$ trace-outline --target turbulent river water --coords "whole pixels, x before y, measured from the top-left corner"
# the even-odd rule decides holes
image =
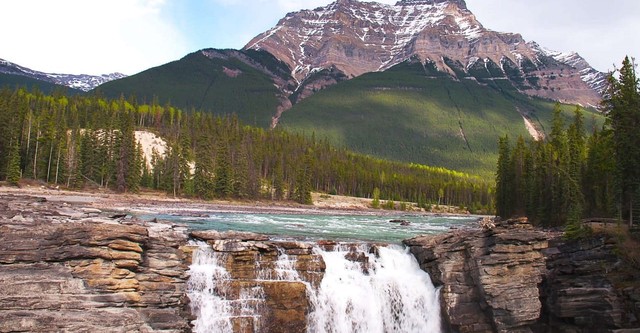
[[[186,224],[192,229],[199,230],[211,229],[221,231],[230,231],[228,230],[255,232],[269,235],[279,238],[296,238],[310,241],[322,239],[341,241],[360,241],[394,243],[398,244],[404,239],[423,234],[433,234],[445,232],[452,228],[462,228],[472,224],[478,220],[478,216],[445,216],[409,214],[405,215],[343,215],[289,214],[261,214],[229,212],[204,212],[197,217],[191,216],[169,215],[153,215],[158,218]],[[401,225],[398,221],[406,221],[405,225]]]

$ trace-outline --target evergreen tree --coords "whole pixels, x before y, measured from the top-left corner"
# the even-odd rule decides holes
[[[10,145],[8,157],[7,156],[8,162],[6,174],[6,178],[9,183],[13,185],[17,185],[21,177],[20,160],[20,151],[18,141],[14,140],[13,144]]]
[[[624,212],[629,218],[629,224],[633,225],[633,216],[635,196],[640,186],[640,130],[640,99],[639,84],[634,65],[630,59],[626,57],[619,72],[618,80],[612,74],[609,78],[609,86],[604,104],[612,132],[612,141],[614,149],[617,168],[617,181]]]
[[[300,165],[297,173],[295,186],[294,191],[294,200],[299,203],[309,205],[313,204],[311,193],[311,167],[312,169],[310,154],[308,153],[304,155],[303,161]]]
[[[278,159],[274,168],[273,184],[274,192],[274,199],[279,201],[284,199],[285,195],[284,180],[284,172],[282,163]]]
[[[496,183],[496,200],[495,198],[497,215],[506,218],[512,217],[513,209],[513,192],[514,188],[513,181],[511,161],[511,151],[508,136],[504,136],[499,139],[498,150],[499,148],[499,154],[497,166]]]
[[[221,141],[216,152],[216,165],[214,183],[214,191],[217,198],[228,198],[233,192],[233,183],[231,161],[228,144]]]

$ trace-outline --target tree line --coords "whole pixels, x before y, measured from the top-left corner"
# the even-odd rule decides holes
[[[638,214],[640,206],[640,112],[640,91],[634,65],[630,59],[626,58],[617,76],[610,75],[608,89],[602,103],[607,119],[602,129],[594,128],[588,136],[581,109],[577,107],[572,123],[565,124],[558,105],[555,110],[550,134],[542,141],[525,140],[520,136],[513,143],[508,136],[500,138],[496,178],[496,209],[498,215],[506,218],[514,216],[527,216],[533,223],[548,227],[567,226],[570,232],[581,232],[581,219],[586,216],[592,217],[625,218],[633,225],[633,216]]]
[[[168,104],[162,105],[154,101],[148,104],[139,104],[135,97],[108,99],[99,95],[81,96],[67,96],[62,93],[47,95],[22,89],[2,89],[0,93],[0,178],[16,184],[23,177],[70,188],[97,187],[108,188],[118,192],[137,192],[142,188],[162,190],[172,195],[205,199],[223,198],[293,200],[303,203],[311,203],[311,191],[370,198],[376,189],[382,199],[415,202],[425,207],[431,204],[455,205],[489,211],[493,209],[493,184],[477,177],[440,168],[386,161],[332,146],[325,141],[279,130],[269,130],[243,125],[235,115],[219,116],[194,110],[183,111]],[[166,153],[155,151],[150,158],[146,159],[134,133],[142,130],[154,133],[166,142]]]

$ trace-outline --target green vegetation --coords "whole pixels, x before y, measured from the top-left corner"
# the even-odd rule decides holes
[[[546,226],[559,226],[568,225],[567,231],[575,237],[583,234],[581,221],[584,213],[590,211],[594,212],[610,197],[611,181],[610,175],[601,175],[597,178],[585,177],[596,161],[601,165],[614,163],[610,160],[605,160],[592,154],[605,152],[608,147],[602,147],[603,141],[597,139],[602,135],[598,131],[594,132],[592,139],[587,140],[582,109],[576,108],[573,122],[567,127],[558,105],[555,110],[551,133],[545,141],[531,141],[527,144],[522,137],[518,137],[514,146],[511,145],[507,136],[501,137],[499,143],[500,149],[496,179],[496,202],[497,214],[506,218],[514,216],[526,216],[535,224]],[[608,189],[605,193],[591,189]]]
[[[630,225],[633,225],[634,214],[640,213],[640,97],[639,84],[634,65],[630,59],[626,57],[619,72],[619,79],[611,76],[609,82],[608,98],[604,102],[608,117],[608,122],[611,132],[611,138],[616,164],[616,184],[618,188],[618,194],[621,206],[621,213],[628,217]]]
[[[440,168],[386,161],[358,154],[297,134],[242,125],[236,116],[221,117],[201,112],[184,112],[169,105],[139,104],[134,98],[109,100],[98,96],[81,96],[47,95],[19,90],[0,90],[0,153],[0,179],[14,182],[18,176],[71,188],[97,186],[121,192],[136,192],[142,187],[165,191],[173,195],[206,199],[221,198],[293,200],[309,204],[311,191],[369,198],[374,193],[389,202],[402,201],[416,202],[426,207],[430,203],[471,207],[489,212],[493,207],[493,182],[473,176]],[[135,130],[146,130],[159,135],[166,141],[168,150],[164,156],[155,151],[150,161],[145,161],[134,136]]]
[[[209,58],[200,51],[190,54],[179,60],[137,74],[126,78],[106,83],[95,89],[109,98],[134,95],[139,103],[170,104],[185,110],[204,110],[219,115],[235,114],[245,123],[261,127],[268,128],[279,102],[277,96],[279,92],[269,76],[231,55],[227,56],[224,51],[210,50],[218,53],[222,56]],[[246,54],[262,65],[274,71],[278,71],[279,65],[275,58],[256,51]]]
[[[496,178],[496,211],[501,217],[526,216],[534,223],[545,226],[566,226],[567,237],[578,238],[589,234],[582,224],[582,216],[603,217],[627,217],[631,226],[640,206],[640,135],[637,128],[640,124],[640,86],[632,63],[626,58],[620,71],[619,80],[611,75],[608,96],[604,103],[608,120],[602,130],[595,129],[587,139],[583,112],[578,108],[570,125],[566,125],[559,106],[555,108],[550,136],[545,141],[528,143],[520,136],[515,145],[511,145],[507,136],[502,137],[499,142],[498,168]]]
[[[280,125],[286,130],[328,140],[332,144],[366,154],[394,160],[439,166],[493,178],[498,154],[496,140],[500,136],[528,136],[521,113],[527,114],[533,123],[543,132],[550,126],[554,103],[520,94],[507,79],[487,80],[484,85],[469,79],[454,81],[448,76],[434,76],[433,71],[419,62],[409,61],[381,73],[369,73],[319,92],[304,100],[282,115]],[[602,117],[589,111],[588,122],[602,124]],[[570,120],[572,107],[562,106],[564,116]]]

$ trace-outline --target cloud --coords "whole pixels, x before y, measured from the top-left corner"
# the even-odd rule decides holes
[[[164,0],[60,0],[56,1],[42,0],[17,0],[3,4],[0,29],[10,33],[3,33],[3,40],[0,49],[0,57],[34,69],[49,72],[98,74],[117,71],[132,74],[155,65],[159,65],[185,55],[186,44],[182,35],[170,22],[163,17]]]

